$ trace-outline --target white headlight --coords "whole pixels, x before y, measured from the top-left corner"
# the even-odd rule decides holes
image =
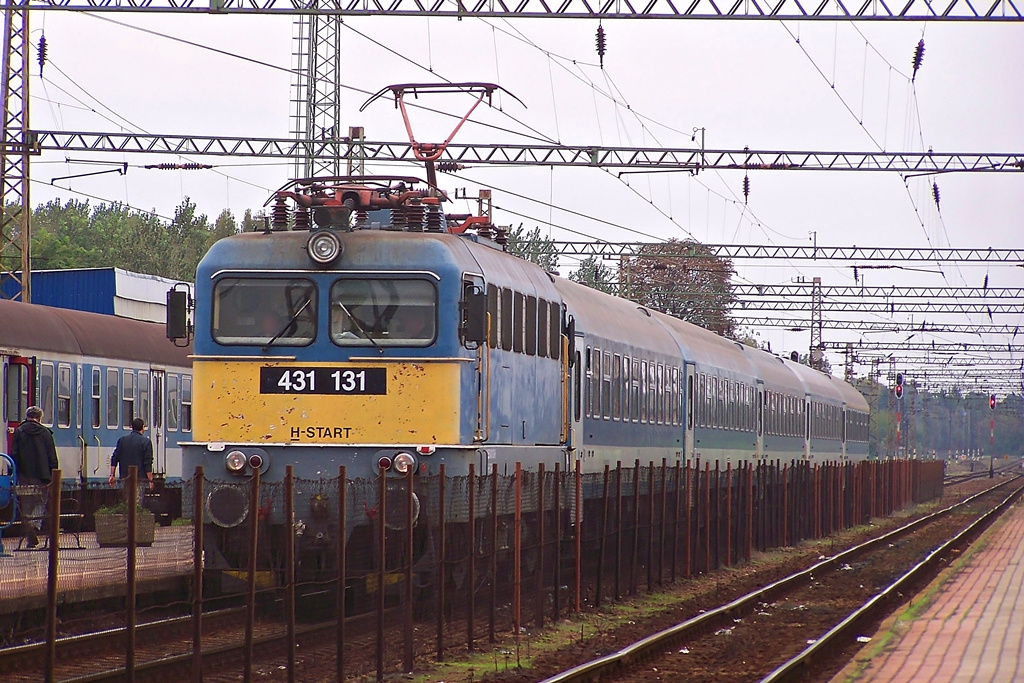
[[[228,471],[234,474],[237,474],[243,471],[246,465],[247,461],[245,454],[238,450],[230,451],[225,458],[225,465]]]
[[[394,470],[403,475],[409,473],[415,466],[415,459],[410,453],[401,452],[395,456],[393,463]]]
[[[315,262],[322,265],[328,265],[338,258],[341,252],[341,245],[340,241],[335,233],[327,230],[321,230],[313,233],[307,242],[307,251],[311,259]]]

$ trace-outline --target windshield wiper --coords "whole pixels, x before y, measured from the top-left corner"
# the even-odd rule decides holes
[[[303,311],[309,306],[311,302],[310,298],[306,298],[304,302],[289,319],[283,326],[280,331],[271,338],[262,348],[262,352],[267,352],[270,346],[285,333]]]
[[[366,330],[359,321],[344,304],[340,300],[335,303],[337,303],[363,336],[373,345],[378,352],[382,354],[383,350]]]

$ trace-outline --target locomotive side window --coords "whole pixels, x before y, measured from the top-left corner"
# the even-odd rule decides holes
[[[94,367],[91,373],[92,378],[91,383],[92,388],[91,393],[91,399],[92,419],[91,424],[93,428],[99,428],[101,424],[101,413],[102,415],[101,402],[102,393],[101,386],[101,372],[100,368]]]
[[[537,355],[538,339],[537,298],[533,296],[525,296],[525,303],[526,308],[525,319],[525,352],[529,355]]]
[[[547,355],[552,359],[558,360],[561,356],[561,311],[558,303],[553,302],[549,304],[549,352]]]
[[[519,353],[523,352],[524,348],[523,342],[525,333],[525,303],[523,293],[515,292],[513,296],[513,351]]]
[[[310,280],[295,278],[253,278],[232,277],[219,280],[214,286],[213,299],[212,333],[214,340],[223,345],[243,345],[304,346],[310,344],[316,336],[316,319],[317,301],[315,285]]]
[[[487,290],[487,305],[489,318],[488,344],[492,349],[498,347],[498,334],[500,329],[499,308],[500,300],[498,288],[493,285],[488,285]]]
[[[57,400],[57,407],[56,416],[58,427],[70,427],[71,423],[71,365],[61,364],[58,367]]]
[[[428,346],[435,340],[437,325],[437,295],[434,285],[426,279],[393,280],[394,279],[346,279],[335,282],[331,289],[331,337],[335,344],[346,346],[364,346],[377,345]]]
[[[115,368],[108,368],[106,374],[106,405],[107,427],[116,429],[119,425],[119,371]]]
[[[506,351],[511,351],[513,347],[513,294],[511,290],[504,288],[501,291],[501,348]]]

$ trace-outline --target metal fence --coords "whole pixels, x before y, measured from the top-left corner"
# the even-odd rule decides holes
[[[416,657],[443,658],[454,650],[474,650],[496,641],[501,633],[519,634],[576,611],[750,560],[753,553],[826,536],[942,494],[942,462],[898,461],[818,464],[768,462],[734,465],[696,461],[684,463],[621,463],[587,474],[555,468],[499,474],[498,469],[459,477],[413,475],[349,480],[341,467],[335,477],[310,480],[292,478],[290,466],[283,481],[261,481],[259,476],[230,485],[205,479],[201,470],[182,485],[183,513],[193,518],[190,577],[191,609],[196,620],[214,604],[213,595],[235,596],[247,609],[245,678],[263,655],[252,646],[255,624],[278,625],[285,655],[266,654],[293,676],[301,675],[295,657],[297,623],[335,622],[325,654],[315,658],[319,670],[334,668],[339,679],[356,672],[384,674],[414,670]],[[125,622],[137,620],[136,577],[129,574]],[[202,628],[195,627],[193,679],[202,677]],[[213,499],[219,500],[214,516],[235,518],[237,525],[209,524]],[[143,567],[125,557],[125,570],[131,574]],[[48,619],[59,620],[55,598]]]

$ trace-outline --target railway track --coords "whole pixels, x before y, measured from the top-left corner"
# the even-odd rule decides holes
[[[193,660],[193,630],[191,617],[175,617],[137,625],[135,635],[135,681],[190,680]],[[91,633],[60,638],[56,642],[55,683],[95,683],[126,680],[125,659],[125,628],[114,628]],[[204,614],[202,655],[204,682],[237,681],[245,659],[246,608],[228,608]],[[44,678],[46,651],[44,642],[0,649],[0,677],[7,683],[36,683]],[[285,656],[289,644],[285,624],[275,618],[257,621],[253,633],[253,649],[260,663]],[[346,620],[346,630],[354,635],[346,640],[354,655],[348,665],[354,670],[368,668],[373,657],[373,634],[374,614],[351,617]],[[335,646],[336,628],[333,622],[301,625],[296,628],[297,645],[304,650]]]
[[[715,681],[766,680],[775,683],[800,679],[812,663],[816,670],[840,668],[844,651],[860,647],[857,638],[864,638],[884,616],[938,573],[943,563],[966,548],[981,531],[1024,490],[1018,477],[841,553],[723,605],[546,679],[543,683],[571,683],[600,680],[626,682],[660,680]]]

